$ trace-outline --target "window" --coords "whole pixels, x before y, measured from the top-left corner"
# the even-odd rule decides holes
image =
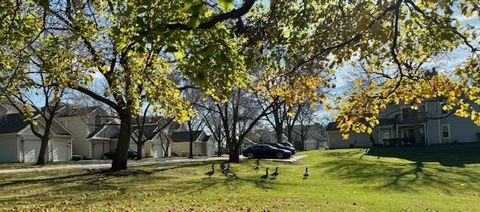
[[[450,126],[448,125],[442,125],[441,128],[441,137],[444,138],[450,138]]]

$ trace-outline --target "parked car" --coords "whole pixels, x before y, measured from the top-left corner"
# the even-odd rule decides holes
[[[111,151],[103,154],[103,158],[109,159],[113,159],[114,155],[115,155],[116,149],[115,149]],[[137,152],[130,150],[128,150],[128,155],[126,156],[130,159],[136,159],[138,155],[137,156]]]
[[[294,145],[292,143],[288,142],[281,142],[279,143],[285,146],[289,146],[288,147],[294,148]]]
[[[252,158],[276,158],[281,159],[286,158],[290,158],[292,154],[289,150],[282,149],[266,144],[257,144],[252,146],[251,146],[243,150],[243,156],[244,156],[251,159]]]
[[[267,144],[277,148],[287,150],[291,152],[293,156],[294,154],[295,156],[296,151],[294,147],[291,147],[287,145],[284,143],[265,143]]]

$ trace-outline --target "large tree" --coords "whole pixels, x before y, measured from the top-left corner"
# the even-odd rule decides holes
[[[68,36],[75,44],[71,49],[72,53],[84,59],[76,62],[85,68],[79,71],[87,74],[82,78],[64,78],[57,83],[58,86],[66,86],[75,89],[113,108],[120,118],[120,133],[116,151],[112,164],[112,170],[126,169],[128,145],[132,132],[132,117],[139,112],[143,102],[149,102],[153,110],[167,116],[176,117],[179,122],[186,121],[192,112],[187,101],[180,96],[180,85],[174,81],[172,75],[178,73],[198,85],[206,94],[218,99],[222,98],[234,85],[242,85],[246,78],[244,72],[242,56],[238,54],[240,40],[227,29],[223,21],[242,16],[252,7],[254,1],[247,0],[239,8],[231,8],[232,4],[225,4],[219,9],[209,6],[201,1],[127,1],[52,1],[44,0],[27,5],[30,9],[43,11],[44,18],[52,27],[42,33],[57,36]],[[87,86],[83,79],[104,80],[108,85],[106,90],[102,93],[95,92]]]

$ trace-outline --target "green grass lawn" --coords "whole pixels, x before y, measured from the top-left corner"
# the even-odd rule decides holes
[[[147,172],[126,176],[113,176],[93,171],[53,171],[38,173],[0,175],[0,210],[11,209],[23,210],[52,208],[60,210],[127,210],[138,209],[143,211],[148,210],[231,210],[318,211],[343,211],[357,210],[380,211],[424,211],[428,210],[453,211],[480,211],[480,144],[372,149],[364,157],[365,149],[352,149],[302,152],[308,156],[303,160],[293,164],[274,162],[261,162],[262,167],[280,167],[280,175],[277,179],[264,182],[258,178],[265,172],[254,173],[255,160],[230,165],[238,177],[228,177],[218,172],[210,179],[203,174],[209,170],[212,163],[220,167],[219,162],[137,167],[133,169]],[[311,178],[303,180],[304,167],[309,167]]]

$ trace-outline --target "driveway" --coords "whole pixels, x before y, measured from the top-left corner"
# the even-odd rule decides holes
[[[266,161],[282,162],[293,163],[298,161],[306,157],[308,155],[293,155],[293,156],[287,159],[260,159]],[[248,158],[242,156],[241,155],[240,160],[247,160]],[[257,159],[253,159],[251,160],[255,160]]]

